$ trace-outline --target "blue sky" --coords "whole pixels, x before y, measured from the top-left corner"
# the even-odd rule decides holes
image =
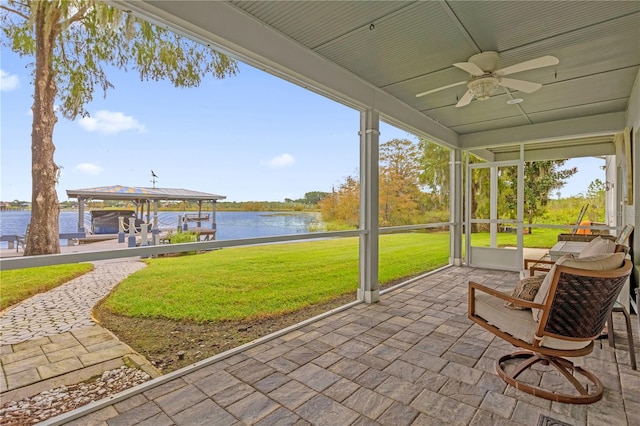
[[[359,114],[354,110],[241,63],[239,75],[222,80],[206,78],[198,88],[176,89],[168,82],[141,82],[136,73],[112,70],[107,74],[115,87],[104,98],[101,91],[96,91],[93,102],[87,107],[90,117],[73,121],[60,117],[54,132],[55,160],[62,168],[58,192],[60,201],[68,200],[65,189],[78,189],[112,185],[151,186],[151,169],[158,175],[157,187],[181,188],[225,195],[228,201],[282,201],[286,198],[296,199],[311,191],[329,191],[347,176],[358,174]],[[0,138],[0,201],[31,200],[31,154],[30,149],[32,86],[28,59],[21,58],[3,47],[0,66],[1,125]],[[598,167],[604,160],[588,158],[572,160],[566,166],[577,166],[580,172],[560,191],[563,197],[586,191],[589,183],[598,176],[604,181],[604,175]],[[417,139],[403,131],[381,123],[381,143],[396,138]]]

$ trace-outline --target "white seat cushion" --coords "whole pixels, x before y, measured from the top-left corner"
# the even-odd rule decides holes
[[[475,313],[480,317],[484,319],[490,324],[518,339],[533,345],[535,333],[538,327],[538,323],[533,320],[532,316],[528,311],[508,309],[504,305],[504,300],[476,291],[475,304]],[[579,349],[586,347],[591,341],[569,341],[545,336],[541,342],[541,346],[556,349],[566,350]]]

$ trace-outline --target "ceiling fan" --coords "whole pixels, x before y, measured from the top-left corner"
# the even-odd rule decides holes
[[[499,86],[505,87],[527,93],[531,93],[541,88],[543,84],[503,77],[507,75],[529,70],[558,64],[559,60],[553,56],[545,56],[523,62],[501,69],[496,69],[499,61],[499,53],[492,51],[487,51],[471,56],[467,62],[454,63],[453,65],[469,73],[471,77],[469,80],[455,83],[417,94],[416,98],[453,87],[466,84],[468,89],[466,93],[459,100],[455,107],[467,106],[475,98],[479,100],[488,99]]]

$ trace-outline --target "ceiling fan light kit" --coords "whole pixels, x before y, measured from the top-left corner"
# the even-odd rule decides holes
[[[500,83],[500,79],[492,76],[488,76],[484,77],[480,77],[472,80],[467,83],[468,90],[473,94],[476,99],[480,100],[484,100],[489,98],[496,90]]]
[[[458,82],[417,94],[416,98],[463,84],[467,85],[468,90],[458,101],[456,108],[468,105],[474,98],[478,100],[487,100],[499,86],[525,93],[532,93],[541,88],[543,84],[509,78],[504,78],[504,76],[511,74],[558,64],[559,60],[552,56],[545,56],[523,62],[501,69],[497,69],[499,58],[499,53],[492,51],[487,51],[471,56],[467,62],[453,63],[454,66],[469,73],[471,78],[467,81]]]

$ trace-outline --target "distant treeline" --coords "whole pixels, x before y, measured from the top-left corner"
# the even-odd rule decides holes
[[[317,191],[313,191],[305,194],[304,198],[296,199],[286,199],[282,202],[278,201],[253,201],[231,202],[220,201],[216,202],[216,211],[318,211],[317,203],[328,195],[328,193]],[[126,201],[92,201],[88,203],[88,209],[135,209],[134,204]],[[173,201],[169,202],[163,202],[158,208],[163,211],[197,211],[198,207],[198,202],[178,201]],[[77,202],[73,201],[66,201],[59,204],[62,209],[77,209]],[[204,202],[202,208],[205,211],[211,211],[213,205],[209,202]]]

